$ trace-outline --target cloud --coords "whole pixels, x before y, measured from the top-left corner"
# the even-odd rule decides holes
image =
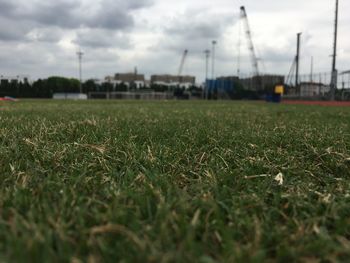
[[[28,4],[24,4],[21,0],[10,4],[2,0],[0,3],[1,11],[1,15],[10,18],[23,21],[29,21],[40,25],[51,26],[55,26],[63,28],[77,28],[81,27],[94,28],[101,28],[119,30],[127,29],[132,26],[134,22],[131,13],[133,11],[153,4],[150,0],[134,0],[130,1],[118,0],[113,1],[109,0],[101,0],[94,3],[90,1],[74,0],[38,1],[32,1]]]
[[[187,48],[192,54],[202,55],[203,51],[209,47],[212,40],[214,39],[220,42],[224,37],[227,29],[235,25],[236,20],[234,14],[227,12],[218,13],[208,10],[195,10],[188,10],[183,14],[179,15],[172,19],[168,25],[164,29],[164,38],[155,46],[158,48],[168,49],[177,53]]]
[[[120,32],[116,32],[108,30],[102,29],[83,29],[78,31],[77,35],[73,42],[74,43],[82,47],[82,48],[86,47],[91,48],[112,48],[127,49],[132,47],[132,44],[128,35]]]
[[[13,2],[9,2],[5,0],[0,0],[0,14],[1,16],[11,13],[15,8],[15,4],[14,6]]]
[[[102,77],[117,71],[129,71],[135,66],[148,75],[156,73],[176,73],[184,50],[189,49],[188,59],[185,64],[184,73],[196,75],[202,81],[205,71],[205,57],[203,51],[211,48],[211,40],[218,40],[216,52],[216,69],[217,75],[235,74],[238,54],[237,44],[239,36],[238,32],[239,6],[245,4],[253,35],[253,39],[259,58],[263,59],[268,72],[284,73],[288,72],[296,51],[296,32],[303,32],[301,52],[301,71],[309,72],[310,66],[310,57],[314,55],[315,71],[329,71],[333,40],[334,1],[305,0],[287,0],[283,1],[267,0],[217,0],[214,5],[212,0],[179,0],[173,1],[153,0],[0,0],[0,74],[8,74],[30,73],[33,77],[54,75],[77,76],[77,62],[76,51],[80,45],[84,53],[84,77]],[[350,42],[347,32],[349,31],[350,19],[347,14],[350,10],[350,2],[340,1],[338,66],[340,70],[349,68]],[[244,33],[242,30],[241,70],[244,74],[251,72],[250,56]]]
[[[31,25],[27,23],[21,23],[17,21],[4,17],[0,16],[0,25],[1,23],[0,32],[0,41],[6,41],[4,42],[11,41],[25,41],[27,32],[31,29]]]
[[[227,27],[233,25],[233,19],[232,15],[222,16],[215,17],[209,16],[210,18],[204,14],[191,17],[186,15],[178,17],[173,21],[170,27],[166,28],[165,33],[169,35],[174,35],[179,36],[186,39],[201,39],[199,40],[207,39],[211,39],[220,38],[224,32]]]
[[[60,0],[51,2],[47,1],[39,2],[35,5],[29,8],[25,9],[17,9],[15,15],[20,19],[25,20],[32,21],[40,25],[51,26],[56,26],[66,28],[76,28],[80,26],[81,22],[80,18],[77,15],[80,6],[80,2],[66,1]]]
[[[64,32],[61,28],[57,27],[40,27],[38,28],[34,28],[30,31],[28,32],[26,36],[28,40],[32,41],[43,42],[54,43],[58,43],[62,38],[64,34]]]

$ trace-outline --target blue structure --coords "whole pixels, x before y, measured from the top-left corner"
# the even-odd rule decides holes
[[[215,80],[208,79],[206,82],[206,89],[208,93],[209,94],[213,95],[214,94],[220,94],[224,93],[228,94],[232,93],[235,89],[235,82],[231,79],[220,78]]]

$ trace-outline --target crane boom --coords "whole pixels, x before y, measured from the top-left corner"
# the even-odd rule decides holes
[[[252,37],[251,31],[249,23],[247,14],[244,6],[242,6],[240,7],[241,13],[241,18],[244,22],[246,34],[249,44],[249,49],[251,53],[251,57],[253,69],[254,76],[259,77],[260,75],[258,62],[258,58],[257,58],[253,42]]]
[[[185,50],[182,57],[180,65],[178,72],[178,76],[181,76],[182,74],[184,65],[187,57],[188,51],[189,50]]]

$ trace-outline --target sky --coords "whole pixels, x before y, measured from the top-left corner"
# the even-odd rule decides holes
[[[296,34],[302,31],[301,62],[301,73],[309,74],[311,66],[311,57],[314,57],[314,72],[329,72],[331,68],[331,58],[333,42],[335,0],[210,0],[57,0],[53,1],[41,0],[0,0],[0,75],[14,75],[25,74],[34,79],[52,76],[78,77],[78,66],[77,51],[83,50],[83,79],[102,78],[117,73],[133,72],[135,67],[148,78],[153,74],[177,74],[182,54],[186,48],[189,52],[182,74],[195,75],[198,83],[205,78],[205,57],[204,50],[211,49],[211,41],[216,39],[215,76],[236,75],[239,67],[242,74],[250,74],[253,70],[243,25],[240,21],[240,6],[245,5],[259,62],[260,71],[267,73],[288,74],[296,52]],[[340,71],[350,69],[350,1],[340,0],[338,52],[338,67]],[[238,57],[241,61],[238,68]]]

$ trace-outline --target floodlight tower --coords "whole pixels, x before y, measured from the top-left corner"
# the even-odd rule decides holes
[[[300,88],[299,87],[299,78],[300,62],[300,45],[301,37],[302,33],[301,32],[297,34],[297,52],[295,60],[296,65],[296,69],[295,84],[296,89]],[[301,97],[301,92],[299,89],[299,94]]]
[[[218,41],[214,40],[212,42],[212,80],[214,80],[215,76],[215,49],[217,42]]]
[[[312,55],[311,59],[311,63],[310,78],[310,82],[312,83],[313,82],[313,78],[314,66],[314,58]]]
[[[79,72],[80,88],[80,93],[83,93],[82,86],[82,59],[84,54],[80,49],[77,53],[79,65]]]
[[[337,50],[337,46],[338,26],[338,22],[339,4],[339,0],[336,0],[335,16],[334,33],[334,37],[333,56],[332,67],[331,82],[331,86],[330,84],[331,90],[330,99],[333,100],[335,99],[335,92],[337,88],[337,71],[336,66]]]
[[[211,85],[210,85],[211,87],[209,88],[213,89],[215,88],[216,82],[215,80],[214,82],[215,76],[215,49],[217,42],[218,41],[214,40],[212,42],[212,80],[210,81]]]
[[[205,79],[205,95],[206,97],[204,98],[208,99],[208,76],[209,66],[210,50],[208,50],[208,49],[204,51],[206,60],[206,64]]]

